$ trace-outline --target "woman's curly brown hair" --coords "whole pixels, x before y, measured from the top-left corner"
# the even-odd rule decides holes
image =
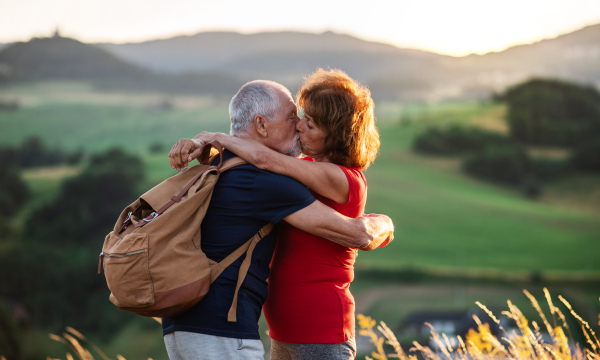
[[[336,69],[327,71],[320,68],[301,84],[297,94],[297,103],[307,114],[311,116],[318,127],[326,132],[327,136],[325,141],[326,155],[330,162],[349,167],[357,167],[365,170],[377,157],[380,144],[378,129],[375,125],[374,104],[369,89],[350,78],[345,72]]]

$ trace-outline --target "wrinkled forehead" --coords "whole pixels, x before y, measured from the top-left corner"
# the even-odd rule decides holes
[[[285,88],[282,88],[287,91],[283,91],[282,89],[278,89],[277,93],[279,98],[280,109],[279,110],[283,112],[287,112],[296,111],[297,108],[295,103],[292,97],[290,92]]]

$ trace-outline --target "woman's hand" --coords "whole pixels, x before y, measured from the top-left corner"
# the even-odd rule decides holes
[[[203,143],[194,139],[181,139],[174,145],[169,153],[169,161],[172,168],[178,171],[188,166],[189,162],[196,158],[202,155]]]
[[[214,140],[222,139],[229,136],[221,133],[202,132],[194,137],[193,139],[180,139],[172,148],[169,154],[169,161],[172,168],[178,171],[188,166],[189,163],[195,159],[200,158],[204,148],[208,143]]]

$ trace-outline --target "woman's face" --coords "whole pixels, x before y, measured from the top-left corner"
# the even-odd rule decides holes
[[[296,123],[296,131],[298,131],[303,154],[310,156],[316,161],[328,161],[325,155],[325,140],[327,136],[325,131],[316,126],[312,117],[308,114],[304,112],[304,116]]]

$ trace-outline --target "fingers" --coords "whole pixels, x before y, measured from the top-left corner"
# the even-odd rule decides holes
[[[201,156],[204,148],[204,144],[201,145],[203,146],[198,146],[190,152],[187,158],[187,161],[190,162],[194,159],[202,157]]]
[[[169,161],[172,168],[178,171],[187,166],[190,161],[191,161],[188,156],[197,148],[197,144],[193,140],[189,139],[181,139],[175,144],[173,146],[169,154]]]
[[[184,163],[181,158],[180,153],[182,144],[181,143],[183,139],[173,145],[172,149],[169,153],[169,162],[172,168],[177,170],[178,172],[184,165]]]

